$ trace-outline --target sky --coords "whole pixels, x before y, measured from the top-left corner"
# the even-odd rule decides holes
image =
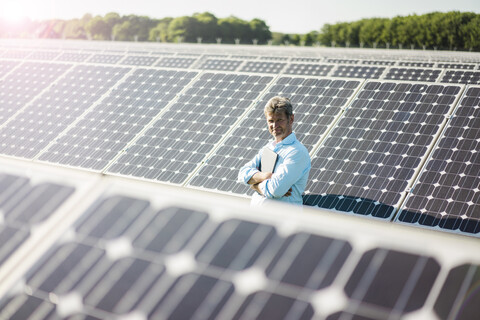
[[[156,18],[190,16],[195,13],[210,12],[218,18],[225,18],[232,15],[247,21],[257,18],[266,22],[272,32],[293,33],[307,33],[311,31],[319,31],[324,24],[330,23],[355,21],[364,18],[382,17],[389,18],[414,14],[419,15],[435,11],[442,12],[455,11],[480,13],[480,0],[327,0],[220,0],[52,0],[0,0],[0,17],[13,23],[25,17],[35,20],[80,18],[87,13],[104,16],[108,12],[116,12],[122,15],[141,15]]]

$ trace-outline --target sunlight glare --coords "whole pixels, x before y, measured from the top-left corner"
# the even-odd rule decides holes
[[[9,1],[7,0],[0,5],[0,17],[4,20],[11,23],[17,23],[24,19],[26,16],[26,14],[21,2],[17,1]]]

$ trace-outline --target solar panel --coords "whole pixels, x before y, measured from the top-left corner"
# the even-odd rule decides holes
[[[1,74],[0,79],[4,78],[6,74],[10,72],[13,69],[20,64],[20,63],[16,61],[6,60],[0,60],[0,72]]]
[[[14,49],[10,49],[6,51],[1,55],[2,58],[11,59],[25,59],[31,52],[28,50],[23,50],[19,49],[19,50]]]
[[[239,71],[245,72],[264,73],[276,74],[280,73],[282,69],[286,66],[286,63],[280,62],[273,62],[253,61],[246,61],[246,62]]]
[[[372,81],[366,83],[323,143],[312,158],[312,166],[304,200],[304,204],[346,212],[382,218],[390,218],[395,211],[408,188],[429,148],[445,122],[445,116],[449,114],[460,91],[459,86],[381,82]]]
[[[44,60],[51,61],[55,60],[56,57],[60,55],[60,51],[34,51],[26,58],[29,60]]]
[[[63,78],[37,98],[0,129],[1,144],[0,153],[25,158],[33,158],[91,106],[119,80],[124,76],[130,69],[104,66],[78,65],[66,74]],[[32,65],[32,68],[43,74],[49,80],[44,83],[44,87],[65,70],[66,66],[62,65],[55,65],[50,73],[44,74],[48,69],[39,65]],[[31,91],[35,92],[43,84],[33,81]],[[35,76],[28,67],[27,71],[30,78]],[[28,89],[22,86],[22,90]],[[27,97],[27,93],[22,93]]]
[[[328,75],[334,66],[335,65],[321,64],[296,63],[291,63],[283,73],[285,74],[300,75],[305,75],[324,76]]]
[[[331,76],[336,77],[358,78],[369,79],[378,79],[382,75],[386,68],[382,67],[360,66],[338,65],[334,70]]]
[[[213,70],[234,71],[238,68],[243,61],[241,60],[237,60],[217,59],[208,59],[201,63],[198,67],[198,69]]]
[[[324,60],[321,58],[303,57],[292,57],[291,60],[293,62],[321,62]]]
[[[469,238],[444,238],[439,235],[395,225],[386,230],[380,221],[352,220],[340,215],[335,215],[306,208],[303,212],[280,206],[267,206],[257,211],[238,199],[215,197],[210,193],[198,193],[190,190],[147,184],[125,179],[103,177],[103,183],[92,185],[84,190],[86,205],[66,211],[72,219],[57,224],[49,246],[36,246],[39,257],[10,272],[7,285],[0,286],[0,317],[11,319],[40,318],[139,319],[343,319],[350,317],[357,319],[421,318],[427,315],[447,319],[454,316],[458,319],[470,319],[475,317],[480,296],[474,291],[480,268],[479,257],[457,250],[462,247],[473,252],[479,249],[479,243]],[[65,172],[66,183],[75,177]],[[42,172],[45,167],[34,167],[34,173]],[[420,245],[410,241],[417,234]]]
[[[325,60],[327,61],[325,62],[340,64],[358,64],[360,60],[355,59],[351,59],[333,58],[329,58]]]
[[[55,60],[59,61],[78,62],[83,62],[87,61],[89,57],[93,54],[89,53],[85,53],[69,52],[64,52]]]
[[[156,117],[197,74],[196,72],[157,70],[138,68],[106,97],[72,127],[44,152],[39,156],[40,160],[96,170],[102,170],[112,160]]]
[[[389,80],[406,80],[413,81],[432,82],[436,82],[439,77],[441,73],[441,69],[435,69],[413,68],[399,68],[391,67],[383,78]]]
[[[173,57],[162,57],[156,65],[157,67],[172,68],[180,68],[187,69],[198,59],[194,58]]]
[[[120,62],[120,64],[124,65],[145,66],[150,66],[154,64],[158,59],[158,57],[150,56],[138,56],[128,55],[125,59]]]
[[[16,173],[5,173],[6,169],[1,171],[0,176],[0,266],[4,264],[11,255],[28,239],[38,237],[39,228],[70,196],[75,191],[73,187],[47,181],[35,181],[24,175],[20,175]]]
[[[178,184],[183,183],[202,161],[205,157],[240,118],[246,110],[271,81],[273,77],[261,76],[254,76],[224,73],[203,73],[200,78],[191,85],[166,112],[162,114],[154,124],[107,170],[111,173],[116,173]]]
[[[398,64],[398,66],[405,66],[416,67],[420,67],[429,68],[434,67],[435,63],[431,62],[423,62],[405,61],[399,61]]]
[[[471,66],[480,61],[478,53],[266,46],[141,43],[82,41],[0,39],[0,54],[10,56],[0,61],[0,117],[0,143],[6,150],[0,157],[0,319],[125,319],[144,320],[148,318],[253,319],[476,319],[480,297],[476,290],[480,278],[479,235],[477,163],[479,87],[452,83],[476,83]],[[318,204],[298,210],[274,205],[257,209],[248,207],[249,188],[236,182],[237,170],[270,140],[262,111],[264,103],[273,95],[291,96],[295,113],[294,131],[313,156],[312,182],[304,200]],[[364,63],[370,68],[405,69],[405,81],[366,81],[370,72],[351,80],[333,78],[333,68],[345,63],[357,72]],[[338,212],[394,219],[395,223],[361,219]],[[455,214],[432,214],[425,210],[445,206]],[[184,59],[158,69],[164,58]],[[97,82],[87,79],[88,70],[101,73]],[[234,72],[251,62],[252,73]],[[405,203],[419,204],[419,210],[406,210]],[[36,70],[39,65],[54,67],[46,71]],[[34,161],[16,160],[12,155]]]
[[[65,72],[70,67],[65,64],[41,63],[25,62],[15,69],[15,72],[8,74],[0,84],[0,125],[4,124],[12,116],[23,108],[54,81]],[[11,63],[5,69],[14,67]]]
[[[123,57],[122,55],[106,54],[94,54],[89,58],[87,62],[90,63],[112,64],[115,64],[119,62]]]
[[[461,69],[474,70],[476,66],[475,64],[468,64],[442,63],[437,63],[437,67],[439,68],[450,69]]]
[[[428,161],[412,191],[408,196],[404,206],[397,220],[402,222],[451,230],[480,235],[480,175],[480,157],[478,153],[480,140],[480,87],[470,87],[465,93],[432,155]]]
[[[453,83],[474,84],[480,84],[480,71],[473,71],[453,70],[447,70],[443,76],[441,80],[441,82],[446,83]]]
[[[283,56],[277,56],[267,55],[263,55],[259,57],[261,61],[262,60],[280,61],[288,61],[289,59],[289,57]]]
[[[238,169],[251,159],[271,138],[267,129],[265,117],[263,113],[263,107],[270,98],[276,95],[289,97],[294,105],[295,120],[293,129],[298,139],[306,146],[309,151],[313,150],[314,146],[318,143],[360,85],[360,81],[353,81],[296,77],[281,77],[272,85],[259,103],[249,112],[247,116],[199,171],[188,184],[191,186],[238,194],[252,193],[249,189],[237,182]]]
[[[361,64],[368,65],[378,65],[391,66],[396,64],[396,62],[395,61],[391,61],[375,60],[363,60],[362,59]]]

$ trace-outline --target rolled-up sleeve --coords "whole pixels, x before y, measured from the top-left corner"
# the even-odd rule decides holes
[[[266,180],[259,185],[260,189],[266,198],[274,199],[276,198],[280,198],[285,195],[290,188],[310,170],[311,164],[309,154],[298,150],[292,150],[285,158],[282,164],[279,165],[270,179]]]
[[[248,184],[248,181],[252,178],[255,173],[259,172],[261,154],[259,151],[253,159],[246,164],[239,170],[238,177],[238,182],[245,184]]]

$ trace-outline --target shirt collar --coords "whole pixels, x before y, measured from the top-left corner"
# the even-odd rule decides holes
[[[288,145],[293,144],[296,140],[296,136],[294,132],[293,132],[281,141],[277,143],[276,143],[274,139],[271,143],[272,146],[274,147],[282,145]]]

